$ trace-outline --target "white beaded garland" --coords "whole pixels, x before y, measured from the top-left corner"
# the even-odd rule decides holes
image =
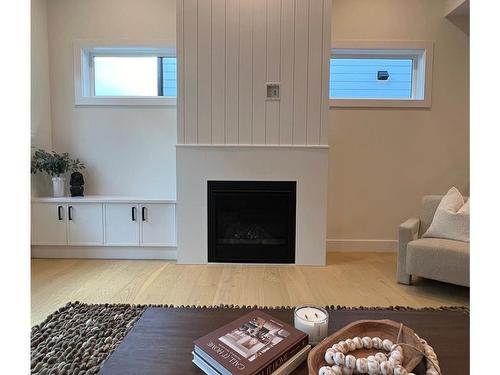
[[[320,368],[318,374],[321,375],[333,375],[333,371],[332,371],[331,367],[327,366],[324,366]]]
[[[379,352],[375,354],[375,357],[379,363],[383,362],[388,360],[387,356],[383,353]]]
[[[385,361],[380,364],[381,375],[393,375],[393,366],[389,361]]]
[[[359,373],[364,374],[368,372],[368,363],[366,358],[360,358],[356,359],[356,369]]]
[[[346,343],[349,347],[349,351],[353,351],[356,350],[356,345],[353,340],[353,339],[349,339],[351,338],[345,340]]]
[[[376,358],[373,356],[369,356],[368,359],[368,371],[369,375],[379,375],[380,373],[380,365]]]
[[[388,361],[390,362],[393,367],[398,366],[396,365],[401,365],[402,363],[402,361],[399,361],[395,359],[392,357],[390,357]]]
[[[329,365],[333,365],[335,363],[334,360],[334,355],[337,353],[334,350],[330,349],[328,349],[325,353],[325,360]]]
[[[371,349],[373,347],[373,343],[371,338],[369,337],[363,337],[362,339],[363,343],[363,347],[367,349]]]
[[[336,365],[340,365],[338,366],[344,365],[345,359],[345,357],[343,353],[339,352],[335,352],[334,354],[334,358],[333,358]]]
[[[338,342],[337,344],[334,344],[331,349],[332,349],[337,352],[343,352],[343,349],[339,346]]]
[[[398,365],[394,367],[393,375],[407,375],[407,372],[405,368],[400,365]]]
[[[377,361],[375,356],[371,355],[367,357],[367,361],[369,362],[372,361]]]
[[[343,350],[342,352],[345,354],[350,351],[349,345],[344,341],[340,341],[338,344]]]
[[[397,344],[395,344],[391,347],[390,351],[392,352],[393,351],[398,351],[402,353],[403,353],[403,350],[401,346]]]
[[[345,358],[344,363],[345,367],[349,368],[350,369],[354,369],[356,366],[356,358],[352,355],[346,355]]]
[[[397,351],[392,351],[394,352],[391,352],[389,360],[393,365],[399,365],[403,363],[403,355],[401,352]]]
[[[393,344],[393,342],[392,341],[388,339],[384,339],[382,342],[382,345],[383,349],[387,351],[391,351]]]
[[[340,341],[325,351],[325,361],[331,366],[324,366],[320,368],[319,375],[348,375],[357,374],[380,375],[416,375],[408,372],[402,365],[404,361],[404,354],[402,346],[398,344],[393,344],[392,340],[376,337],[355,337]],[[424,347],[424,352],[426,360],[426,375],[441,375],[441,371],[437,360],[437,356],[432,348],[427,342],[416,335]],[[382,349],[388,352],[388,354],[379,352],[366,358],[358,358],[348,353],[362,348],[369,349]]]
[[[382,339],[378,337],[374,337],[372,338],[373,346],[376,349],[381,349],[383,348],[382,343]]]
[[[359,349],[363,348],[363,342],[361,338],[360,337],[356,337],[352,339],[355,344],[355,348],[357,349]]]

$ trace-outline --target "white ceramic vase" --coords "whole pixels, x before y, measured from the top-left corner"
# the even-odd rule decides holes
[[[53,197],[63,197],[64,195],[64,178],[60,177],[52,177],[53,189]]]

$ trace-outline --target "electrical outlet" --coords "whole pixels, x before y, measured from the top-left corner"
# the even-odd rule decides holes
[[[266,85],[266,99],[269,100],[279,100],[280,98],[280,83],[274,82],[267,82]]]

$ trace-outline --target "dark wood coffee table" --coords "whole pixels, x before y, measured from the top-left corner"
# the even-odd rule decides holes
[[[250,311],[252,309],[206,308],[148,308],[103,366],[99,374],[104,375],[118,375],[203,374],[192,362],[193,341],[198,338]],[[410,327],[433,346],[438,356],[443,375],[469,375],[469,315],[461,311],[383,310],[330,310],[330,322],[329,331],[333,332],[353,321],[364,319],[390,319],[401,322]],[[265,311],[283,321],[293,324],[293,309],[271,309]],[[294,371],[294,375],[307,374],[307,367],[305,363]]]

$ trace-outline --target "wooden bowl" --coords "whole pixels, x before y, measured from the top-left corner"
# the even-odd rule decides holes
[[[382,339],[388,339],[395,343],[400,329],[400,323],[390,320],[360,320],[349,324],[323,340],[311,350],[308,356],[308,367],[309,375],[317,375],[321,367],[328,365],[324,359],[324,355],[327,349],[342,340],[357,337],[379,337]],[[402,366],[410,373],[422,360],[423,356],[416,351],[406,346],[402,346],[404,358]],[[423,346],[415,335],[413,330],[404,325],[398,342],[409,344],[423,351]],[[360,349],[351,353],[357,358],[365,358],[378,352],[388,353],[380,349]]]

